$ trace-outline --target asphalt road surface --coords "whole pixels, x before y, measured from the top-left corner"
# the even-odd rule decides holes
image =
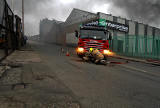
[[[128,64],[125,60],[110,58],[109,57],[109,61],[121,62],[119,63],[111,63],[106,66],[83,62],[83,61],[74,55],[68,57],[64,55],[61,51],[61,47],[53,44],[46,44],[39,42],[30,42],[34,50],[40,54],[40,56],[44,61],[53,71],[62,82],[72,91],[79,101],[82,107],[83,108],[160,108],[160,67],[148,64],[137,62],[132,62],[130,60]]]

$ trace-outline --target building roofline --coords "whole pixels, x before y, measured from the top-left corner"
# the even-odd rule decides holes
[[[66,22],[72,13],[73,12],[76,10],[90,14],[94,15],[98,15],[95,13],[94,13],[83,10],[77,8],[73,8],[71,12],[65,21]]]
[[[73,8],[72,12],[74,10],[76,10],[84,12],[91,14],[98,15],[95,13],[83,10],[77,8]]]

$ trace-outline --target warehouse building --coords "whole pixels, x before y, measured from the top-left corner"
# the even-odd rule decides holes
[[[40,29],[39,33],[40,31],[40,36],[41,40],[43,40],[45,42],[52,43],[56,43],[57,41],[57,36],[60,31],[60,23],[63,23],[61,21],[57,21],[53,19],[54,20],[50,20],[46,18],[40,21]]]
[[[41,39],[47,41],[45,42],[50,42],[57,43],[65,45],[70,45],[74,46],[77,44],[78,40],[74,35],[74,31],[79,29],[79,25],[87,21],[97,19],[105,19],[106,21],[107,29],[111,32],[113,36],[113,40],[110,44],[110,49],[117,53],[124,55],[131,56],[141,57],[152,58],[160,59],[160,29],[155,27],[150,26],[146,24],[140,23],[139,22],[115,16],[110,15],[112,14],[107,14],[99,12],[97,13],[93,13],[77,9],[73,9],[71,13],[65,22],[53,21],[49,21],[47,24],[46,20],[42,20],[40,24],[40,35]],[[49,27],[49,29],[45,28]]]

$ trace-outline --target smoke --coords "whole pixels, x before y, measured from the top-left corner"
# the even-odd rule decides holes
[[[158,27],[160,23],[159,16],[160,18],[160,1],[158,0],[111,0],[113,1],[107,0],[58,0],[24,0],[25,10],[25,34],[30,35],[38,34],[39,32],[39,23],[41,19],[47,18],[52,19],[56,19],[64,22],[72,10],[73,8],[77,8],[95,13],[99,11],[104,13],[108,13],[117,16],[125,17],[130,19],[137,20],[144,23],[153,25]],[[13,8],[12,6],[10,7],[15,10],[13,11],[20,16],[22,16],[21,13],[21,1],[23,0],[13,0]],[[11,0],[8,0],[8,2],[11,6]]]
[[[122,8],[120,9],[124,11],[123,12],[127,14],[127,16],[131,19],[137,20],[144,23],[149,24],[156,26],[160,27],[159,26],[160,22],[159,16],[160,18],[160,1],[158,0],[113,0],[113,3],[114,7],[118,8]]]

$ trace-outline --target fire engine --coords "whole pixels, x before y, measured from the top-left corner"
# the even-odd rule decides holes
[[[105,19],[97,19],[95,20],[89,21],[84,23],[80,25],[80,31],[79,33],[76,29],[75,34],[75,35],[78,39],[78,46],[76,50],[77,54],[79,57],[83,57],[85,54],[85,53],[90,51],[90,49],[97,49],[106,57],[111,54],[111,52],[109,48],[109,41],[113,40],[112,39],[111,33],[107,30],[106,21]]]

